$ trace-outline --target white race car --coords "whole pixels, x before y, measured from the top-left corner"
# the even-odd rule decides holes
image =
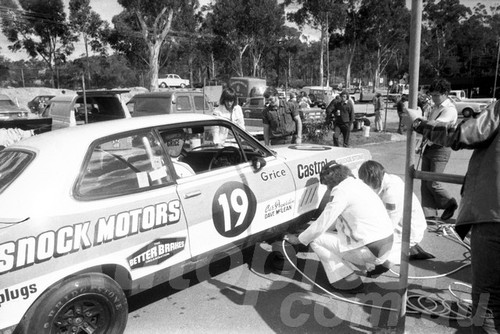
[[[124,332],[128,314],[127,297],[184,274],[223,256],[265,240],[279,237],[307,222],[316,211],[326,188],[319,183],[319,172],[326,162],[333,160],[355,169],[371,156],[367,150],[339,148],[316,145],[294,145],[266,148],[252,136],[228,120],[207,115],[177,114],[127,119],[98,123],[46,133],[23,140],[0,151],[0,333],[117,333]]]

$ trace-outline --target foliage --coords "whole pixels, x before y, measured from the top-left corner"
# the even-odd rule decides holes
[[[319,144],[324,143],[330,133],[330,125],[325,123],[324,121],[308,121],[303,123],[303,138],[304,142]]]
[[[68,56],[75,50],[73,44],[76,40],[75,36],[71,31],[66,21],[66,17],[62,0],[37,1],[23,0],[18,0],[22,10],[19,10],[15,2],[9,0],[4,3],[12,9],[2,16],[2,31],[13,44],[9,46],[9,50],[16,51],[24,49],[31,58],[41,57],[53,74],[53,81],[55,81],[55,68],[66,61]]]

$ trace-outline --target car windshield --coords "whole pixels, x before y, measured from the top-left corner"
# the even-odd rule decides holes
[[[143,116],[148,115],[158,115],[167,114],[171,113],[171,96],[163,96],[161,97],[138,97],[133,100],[133,102],[128,102],[127,106],[133,117]]]
[[[18,177],[30,162],[34,156],[34,154],[26,151],[19,151],[7,150],[3,149],[5,150],[0,151],[0,194],[7,189],[10,184]]]

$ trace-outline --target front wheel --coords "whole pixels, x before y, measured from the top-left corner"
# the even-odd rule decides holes
[[[473,110],[469,108],[465,108],[462,112],[463,117],[464,117],[468,118],[472,116],[473,112]]]
[[[186,86],[183,82],[180,86],[181,88],[185,88]]]
[[[121,288],[114,280],[104,274],[96,273],[89,273],[67,278],[49,289],[35,302],[24,316],[21,323],[16,331],[18,333],[40,333],[44,334],[67,333],[120,334],[125,331],[128,315],[128,306],[126,297]]]

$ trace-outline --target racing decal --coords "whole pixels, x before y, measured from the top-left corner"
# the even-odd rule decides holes
[[[176,199],[167,203],[163,202],[141,208],[123,212],[105,217],[100,217],[94,224],[94,234],[90,233],[92,222],[88,221],[64,226],[56,231],[51,230],[45,231],[35,236],[30,236],[0,244],[0,274],[13,271],[49,260],[54,257],[58,257],[120,239],[176,223],[181,219],[181,208],[180,201]]]
[[[332,149],[332,147],[316,145],[312,145],[303,144],[299,145],[292,145],[287,148],[291,149],[307,151],[324,151]]]
[[[353,162],[358,161],[364,161],[363,154],[357,154],[353,155],[336,159],[335,162],[339,164],[346,165]]]
[[[256,197],[248,186],[240,182],[232,181],[224,184],[216,191],[212,205],[212,216],[215,228],[219,234],[225,237],[234,237],[244,232],[250,225],[255,215],[256,209]]]
[[[285,169],[282,169],[278,170],[272,170],[271,172],[267,172],[265,171],[261,173],[261,179],[264,181],[274,180],[278,180],[282,177],[285,177],[287,174]]]
[[[324,160],[320,161],[315,161],[309,164],[298,164],[297,166],[297,170],[298,178],[300,179],[312,177],[319,174],[324,165],[329,161],[325,158]]]
[[[127,258],[129,264],[131,269],[135,269],[160,264],[176,254],[184,250],[186,238],[166,238],[158,239],[145,246]]]
[[[277,216],[288,211],[292,210],[294,201],[293,199],[289,199],[284,201],[278,199],[272,204],[267,205],[265,209],[265,219]]]
[[[7,288],[0,291],[0,309],[3,305],[3,304],[13,300],[21,298],[26,300],[31,296],[29,295],[36,293],[38,289],[37,288],[36,284],[29,284],[31,285],[21,287],[19,288],[11,289]]]

